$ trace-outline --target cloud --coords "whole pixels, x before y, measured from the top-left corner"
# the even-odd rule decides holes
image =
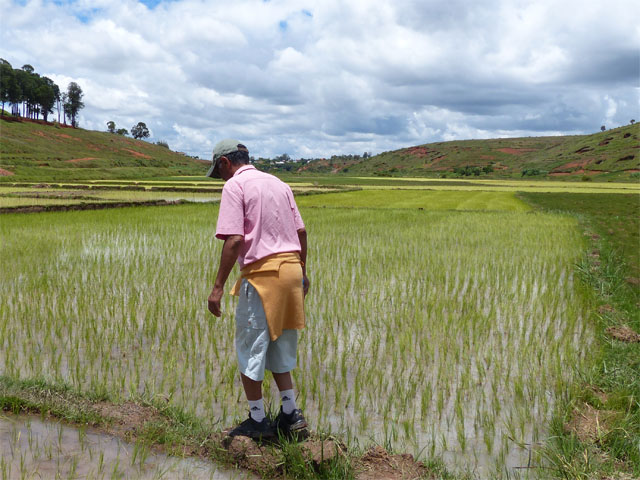
[[[213,144],[223,136],[241,138],[256,156],[272,156],[286,152],[295,157],[328,156],[341,153],[376,152],[447,139],[594,132],[604,121],[609,128],[639,117],[640,15],[632,1],[593,2],[534,0],[439,1],[293,0],[266,1],[160,0],[68,0],[0,0],[3,27],[0,31],[0,56],[18,67],[28,62],[63,88],[74,80],[84,89],[86,106],[80,116],[81,126],[103,130],[109,119],[128,129],[139,121],[145,122],[155,137],[182,151],[208,158]]]

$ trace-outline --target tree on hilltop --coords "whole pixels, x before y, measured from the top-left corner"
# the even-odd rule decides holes
[[[635,119],[631,119],[630,122],[631,126],[632,125],[635,123]]]
[[[59,95],[59,88],[52,80],[46,77],[41,77],[39,84],[35,91],[35,99],[39,106],[39,112],[43,115],[45,123],[48,119],[48,115],[53,112],[54,106]]]
[[[129,134],[128,130],[124,128],[119,128],[121,129],[116,130],[116,132],[115,132],[117,135],[126,136]]]
[[[4,106],[6,102],[11,103],[19,101],[20,95],[20,91],[19,86],[15,77],[14,71],[10,63],[4,59],[0,58],[0,100],[2,103],[2,109],[1,114],[4,115]]]
[[[4,104],[8,102],[11,106],[12,115],[20,116],[22,111],[22,116],[29,118],[38,119],[41,113],[47,122],[49,115],[58,101],[58,115],[60,111],[60,89],[50,78],[42,77],[36,73],[34,67],[28,64],[23,65],[20,69],[14,69],[8,61],[0,58],[0,99],[4,110]]]
[[[110,133],[115,134],[116,132],[115,128],[116,126],[115,122],[111,121],[110,121],[106,123],[109,134]]]
[[[144,122],[139,122],[139,123],[131,128],[131,134],[135,139],[139,139],[146,138],[150,136],[149,130]]]
[[[600,128],[603,133],[606,129],[606,126],[604,125],[602,125],[601,128]]]
[[[65,116],[71,118],[71,124],[73,127],[77,127],[77,117],[79,110],[85,107],[83,101],[82,103],[83,93],[81,88],[76,82],[70,82],[68,86],[64,107]]]

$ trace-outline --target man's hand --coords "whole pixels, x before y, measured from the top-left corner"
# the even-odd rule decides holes
[[[211,293],[208,298],[208,309],[214,316],[219,317],[221,316],[221,301],[223,294],[223,288],[219,288],[214,286]]]
[[[221,313],[221,301],[224,291],[224,286],[231,270],[238,257],[243,241],[243,237],[239,235],[232,235],[227,237],[223,246],[220,261],[220,263],[213,289],[208,298],[208,309],[215,317],[220,317]]]

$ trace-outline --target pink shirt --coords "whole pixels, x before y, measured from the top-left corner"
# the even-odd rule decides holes
[[[305,227],[289,186],[274,176],[257,170],[254,166],[247,165],[238,169],[230,180],[226,182],[223,188],[216,231],[216,237],[223,240],[232,235],[241,235],[245,238],[239,254],[238,262],[241,268],[272,254],[288,252],[300,252],[301,248],[297,231]]]

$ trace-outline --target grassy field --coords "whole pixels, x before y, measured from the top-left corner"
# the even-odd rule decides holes
[[[313,197],[300,198],[298,202],[300,206],[317,207],[362,208],[388,208],[392,209],[405,208],[417,208],[431,210],[469,210],[480,211],[487,210],[524,212],[530,209],[526,204],[516,198],[513,193],[505,192],[492,192],[480,191],[476,192],[462,191],[449,191],[411,190],[402,192],[385,190],[364,190],[340,193],[334,193]]]
[[[0,183],[17,179],[39,181],[66,181],[73,179],[137,178],[144,176],[196,175],[205,173],[207,169],[206,162],[199,161],[155,144],[105,132],[90,131],[78,128],[66,128],[61,125],[45,125],[28,121],[20,122],[10,121],[4,116],[0,121]]]
[[[634,478],[640,476],[640,361],[640,268],[640,197],[636,195],[533,194],[528,192],[519,196],[541,211],[561,212],[577,219],[588,241],[588,255],[576,266],[581,282],[589,286],[598,306],[594,317],[595,339],[590,356],[589,367],[581,371],[581,381],[576,384],[572,393],[558,410],[552,424],[552,436],[545,454],[551,462],[558,477],[571,478]]]
[[[302,337],[296,378],[301,404],[317,429],[334,432],[354,446],[377,442],[427,458],[443,457],[452,469],[475,468],[498,475],[512,474],[516,466],[526,465],[531,447],[543,441],[555,407],[574,380],[593,337],[590,301],[576,280],[573,265],[580,260],[585,245],[574,218],[556,214],[532,214],[529,207],[509,193],[472,194],[424,192],[425,198],[392,191],[378,192],[367,208],[307,208],[314,197],[299,198],[310,235],[309,270],[313,287],[307,302],[309,324]],[[246,415],[233,352],[233,302],[225,296],[224,315],[219,321],[207,314],[205,305],[221,246],[213,237],[217,205],[194,205],[147,209],[4,216],[0,231],[7,261],[2,263],[0,284],[6,300],[0,308],[1,351],[0,371],[10,378],[40,378],[97,396],[106,395],[115,399],[164,399],[173,407],[208,421],[214,430]],[[267,399],[275,406],[274,389]],[[325,200],[339,194],[317,196]]]
[[[148,183],[124,183],[118,182],[104,182],[35,184],[21,183],[15,185],[7,184],[0,186],[0,207],[5,209],[41,206],[61,206],[78,207],[88,204],[109,204],[122,206],[122,202],[133,204],[156,201],[179,201],[200,203],[211,202],[218,202],[221,197],[221,185],[206,185],[158,182]],[[345,191],[345,187],[318,187],[303,183],[291,185],[294,194],[301,196],[334,191]]]
[[[576,181],[592,179],[623,181],[638,173],[640,159],[637,153],[640,125],[635,124],[589,135],[513,138],[440,142],[420,145],[382,153],[367,159],[359,158],[333,158],[314,161],[300,168],[299,172],[320,174],[398,177],[464,177],[465,174],[455,173],[454,169],[477,168],[477,175],[470,174],[472,178],[482,177],[497,178],[519,178],[524,175],[536,178],[555,178]]]

